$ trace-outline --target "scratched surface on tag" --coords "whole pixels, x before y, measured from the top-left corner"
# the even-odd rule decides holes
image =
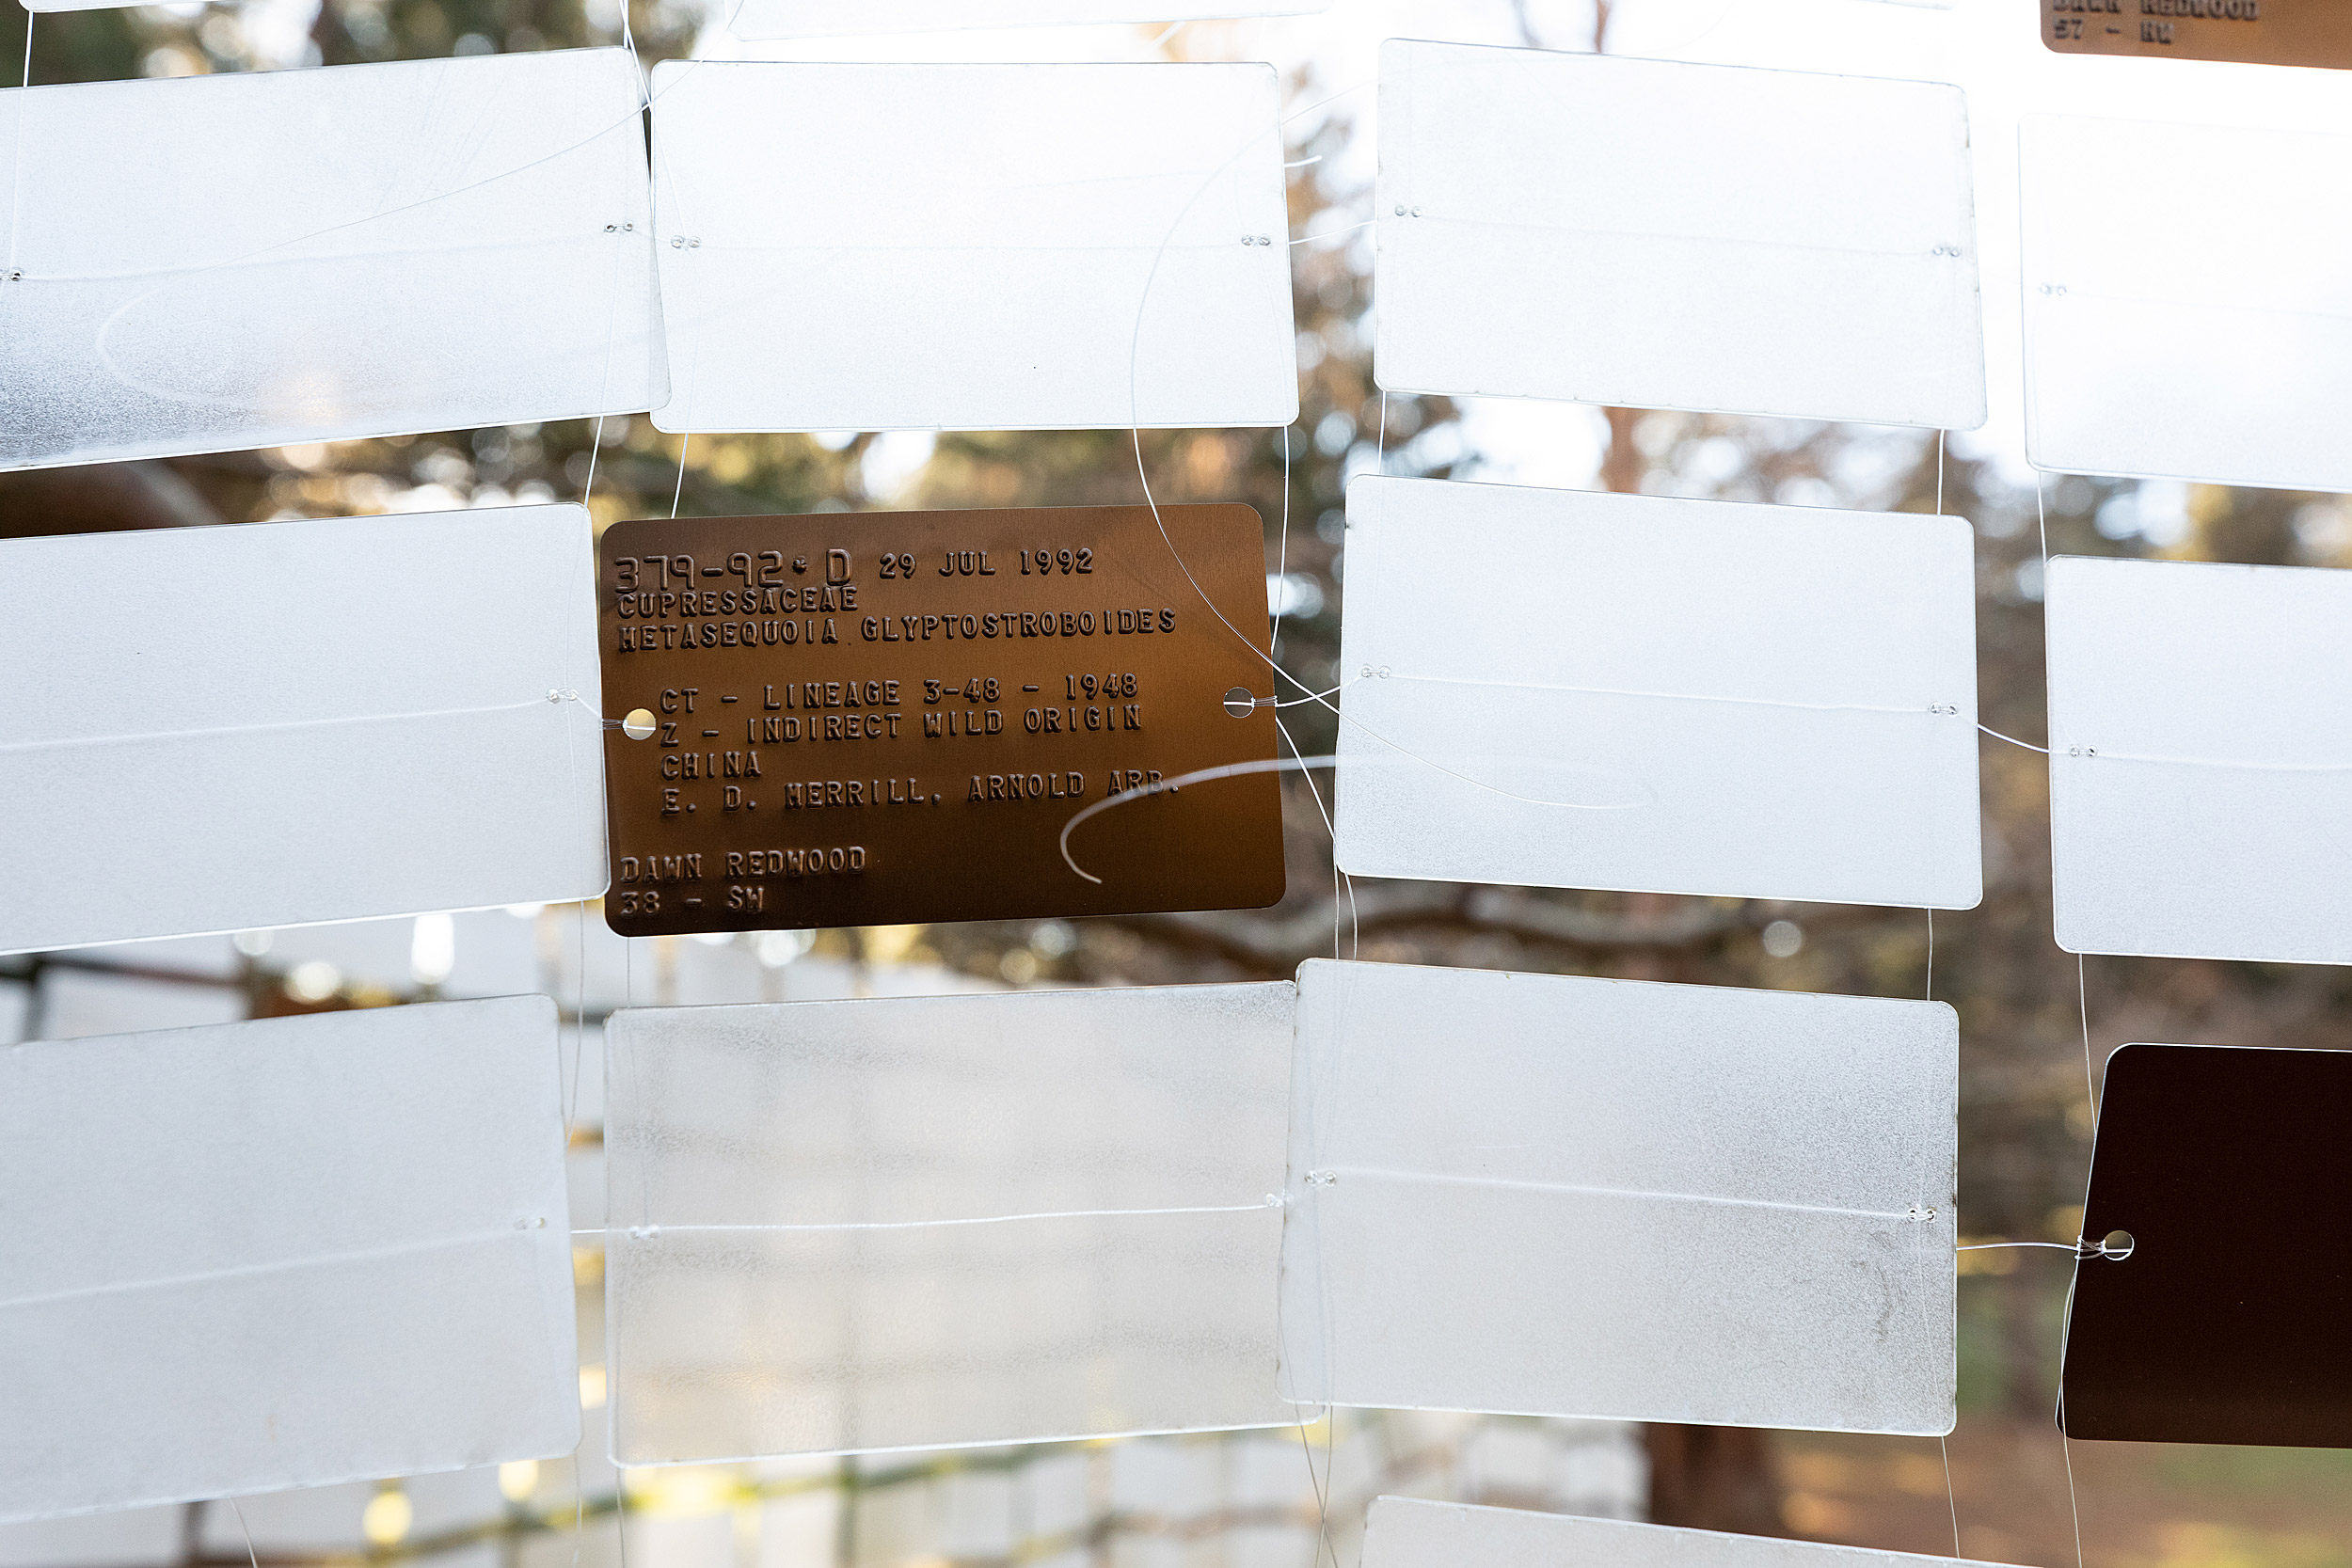
[[[2352,70],[2352,7],[2340,0],[2042,0],[2042,39],[2055,52],[2153,56]]]
[[[1279,784],[1267,772],[1166,788],[1179,774],[1275,757],[1273,709],[1225,702],[1230,692],[1270,693],[1262,523],[1247,505],[1148,506],[1031,508],[622,521],[599,541],[599,628],[606,736],[612,884],[604,908],[612,929],[628,936],[1265,906],[1284,892]],[[1133,794],[1075,828],[1066,862],[1058,845],[1064,825],[1086,806]]]

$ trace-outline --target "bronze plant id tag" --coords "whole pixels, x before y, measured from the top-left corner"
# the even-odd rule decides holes
[[[2160,56],[2217,61],[2352,70],[2352,5],[2344,0],[2042,0],[2042,36],[2046,48],[2062,53]]]
[[[1284,892],[1279,784],[1270,771],[1160,788],[1183,773],[1274,758],[1276,729],[1270,707],[1225,704],[1229,692],[1270,689],[1262,522],[1247,505],[1172,505],[1144,506],[865,513],[618,522],[599,541],[598,614],[605,712],[625,724],[606,731],[611,928],[626,936],[1267,906]],[[1071,834],[1070,856],[1100,883],[1073,873],[1059,848],[1062,827],[1084,807],[1124,794],[1137,798],[1092,816]]]

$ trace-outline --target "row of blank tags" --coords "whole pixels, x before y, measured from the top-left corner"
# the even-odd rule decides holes
[[[1279,83],[1268,66],[665,64],[654,71],[651,195],[637,129],[638,77],[623,51],[596,50],[0,93],[0,133],[25,170],[8,241],[26,287],[8,293],[0,464],[44,465],[648,409],[675,431],[1283,424],[1296,414]],[[1947,87],[1394,42],[1384,47],[1378,371],[1385,387],[1971,426],[1983,417],[1963,103]],[[228,186],[251,193],[230,212],[199,205],[189,193]],[[1597,162],[1573,153],[1603,140],[1626,154]],[[182,152],[155,163],[160,119]]]
[[[1381,56],[1376,379],[1389,391],[1511,396],[1967,429],[1983,423],[1986,405],[1965,101],[1951,86],[1394,40]],[[2352,458],[2333,421],[2352,396],[2352,277],[2340,263],[2352,200],[2352,141],[2317,134],[2035,117],[2021,131],[2028,455],[2042,469],[2318,489],[2352,489]]]
[[[582,51],[0,91],[0,148],[21,169],[5,232],[16,283],[0,300],[0,467],[74,463],[652,409],[669,430],[1279,425],[1296,414],[1278,85],[1267,66],[664,64],[655,72],[652,187],[638,130],[640,80],[624,51]],[[1947,86],[1391,40],[1382,51],[1376,372],[1383,388],[1972,428],[1984,419],[1984,386],[1964,103]],[[2067,119],[2029,121],[2023,135],[2029,451],[2044,468],[2352,489],[2352,465],[2325,420],[2348,396],[2342,213],[2303,182],[2345,165],[2339,137]],[[777,34],[839,30],[826,8],[745,0],[777,14]],[[216,187],[248,193],[227,209],[196,197]]]
[[[1933,1433],[1951,1424],[1956,1022],[1941,1005],[1314,961],[1291,984],[622,1012],[610,1033],[611,1322],[618,1385],[615,1458],[641,1465],[1287,1423],[1303,1408],[1344,1403]],[[1641,1106],[1636,1125],[1592,1108]]]
[[[1362,1558],[1363,1568],[1549,1568],[1567,1561],[1584,1568],[1951,1568],[1955,1559],[1708,1530],[1381,1496],[1370,1507]]]
[[[1279,1425],[1329,1402],[1919,1433],[1952,1421],[1956,1021],[1941,1004],[1314,961],[1292,983],[621,1011],[607,1031],[608,1307],[615,1459],[633,1465]],[[28,1517],[550,1456],[579,1435],[556,1011],[543,997],[357,1011],[0,1050],[0,1213],[20,1242],[0,1313],[0,1368],[20,1417],[0,1433],[0,1518]]]
[[[1962,520],[1364,477],[1351,486],[1337,824],[1342,864],[1368,875],[1956,908],[1980,892],[1969,540]],[[0,952],[596,895],[605,886],[599,707],[586,514],[562,506],[0,541],[0,590],[20,607],[24,688],[53,695],[0,752],[0,794],[25,805],[0,831],[21,885],[0,914]],[[2331,570],[2059,558],[2048,581],[2053,845],[2058,938],[2074,952],[2352,962],[2352,883],[2333,848],[2352,807],[2352,715],[2332,694],[2332,673],[2352,662],[2352,575]],[[257,581],[271,585],[273,618],[241,614]],[[97,600],[56,594],[60,581],[108,585]]]
[[[1359,875],[1953,909],[1975,906],[1981,893],[1971,532],[1962,519],[1364,477],[1349,486],[1335,836],[1340,864]],[[2336,673],[2352,666],[2352,574],[2327,570],[2063,557],[2051,562],[2046,605],[2056,936],[2070,952],[2352,963],[2352,872],[2339,840],[2352,811],[2352,711],[2336,692]]]
[[[0,91],[0,158],[19,165],[20,196],[0,227],[18,280],[0,295],[0,467],[33,467],[647,410],[668,430],[1284,424],[1297,411],[1277,84],[1271,67],[663,64],[653,77],[656,180],[649,184],[632,57],[606,49]]]
[[[1315,960],[1292,983],[622,1011],[608,1036],[608,1323],[615,1458],[644,1464],[1275,1425],[1333,1402],[1917,1433],[1947,1431],[1953,1416],[1957,1021],[1942,1004]],[[14,1418],[0,1430],[0,1520],[37,1517],[557,1456],[580,1441],[558,1015],[544,996],[385,1008],[0,1048],[0,1219],[14,1239],[0,1315],[0,1367]],[[2109,1064],[2086,1223],[2133,1239],[2083,1265],[2067,1341],[2065,1421],[2075,1436],[2344,1445],[2352,1368],[2340,1334],[2352,1275],[2276,1196],[2324,1187],[2352,1092],[2352,1057],[2333,1052],[2129,1045]]]

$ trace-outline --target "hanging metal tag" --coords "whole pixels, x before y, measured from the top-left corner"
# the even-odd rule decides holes
[[[2339,0],[2042,0],[2042,37],[2046,47],[2060,53],[2164,56],[2190,59],[2352,70],[2352,8]]]
[[[599,542],[599,623],[606,736],[612,883],[605,916],[616,932],[640,935],[1265,906],[1284,891],[1279,785],[1267,772],[1166,788],[1181,773],[1275,757],[1274,713],[1253,698],[1270,691],[1262,522],[1247,505],[1035,508],[622,521]],[[1139,799],[1091,817],[1070,836],[1074,872],[1060,851],[1062,827],[1085,806],[1131,793]]]

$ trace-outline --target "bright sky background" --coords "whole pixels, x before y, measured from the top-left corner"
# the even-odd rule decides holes
[[[1990,454],[2013,480],[2024,481],[2017,217],[2016,123],[2026,113],[2057,113],[2342,132],[2352,128],[2352,72],[2054,55],[2038,42],[2039,0],[1957,0],[1947,8],[1874,0],[1619,0],[1611,24],[1610,52],[1662,58],[1954,82],[1969,94],[1992,418],[1981,433],[1953,436],[1954,451]],[[1338,0],[1317,15],[1188,24],[1171,45],[1191,59],[1263,59],[1316,84],[1304,103],[1340,92],[1331,110],[1356,119],[1359,130],[1341,183],[1369,183],[1376,141],[1375,64],[1378,43],[1392,36],[1506,45],[1521,41],[1509,0]],[[1027,28],[753,43],[733,40],[716,16],[698,52],[712,58],[970,60],[1151,59],[1157,25]],[[1578,405],[1474,399],[1465,423],[1484,478],[1576,486],[1592,483],[1602,442],[1596,411]],[[1573,50],[1590,46],[1592,0],[1527,0],[1528,16],[1546,46]]]

